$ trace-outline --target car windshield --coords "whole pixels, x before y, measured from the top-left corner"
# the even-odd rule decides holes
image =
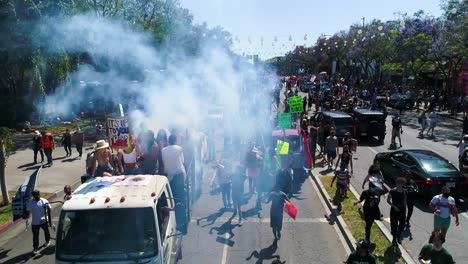
[[[353,120],[350,118],[336,118],[333,120],[335,124],[335,126],[339,127],[337,126],[352,126],[353,124]]]
[[[420,161],[425,171],[432,173],[456,172],[457,170],[454,166],[447,161],[442,159],[432,158],[428,158],[426,159],[421,159]]]
[[[154,257],[158,255],[157,235],[154,214],[152,208],[125,208],[121,209],[80,210],[74,211],[65,211],[61,212],[59,230],[57,230],[57,259],[64,261],[120,261],[141,259]]]

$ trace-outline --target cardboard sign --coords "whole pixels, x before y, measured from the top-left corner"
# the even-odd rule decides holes
[[[124,118],[109,118],[107,119],[108,129],[108,133],[110,142],[110,146],[115,149],[120,149],[127,148],[131,146],[129,129],[129,124],[128,119]]]
[[[303,108],[303,104],[302,97],[300,96],[294,96],[287,99],[289,100],[290,110],[291,113],[301,113],[305,110]]]
[[[277,154],[282,155],[287,155],[289,152],[289,144],[290,143],[286,142],[280,140],[277,140]]]
[[[279,129],[291,129],[291,113],[278,113],[278,125]]]

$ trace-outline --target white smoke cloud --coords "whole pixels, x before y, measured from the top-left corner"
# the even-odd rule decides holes
[[[175,47],[157,49],[152,45],[150,36],[142,32],[137,32],[122,22],[98,18],[92,15],[81,15],[68,18],[57,18],[48,20],[39,27],[41,38],[36,39],[37,45],[44,46],[52,52],[60,52],[64,50],[78,54],[87,54],[92,65],[84,64],[70,75],[69,81],[57,88],[55,93],[47,96],[39,108],[43,113],[46,108],[50,114],[66,116],[72,113],[78,114],[79,107],[95,99],[117,103],[128,101],[132,96],[132,103],[125,110],[130,119],[133,131],[137,133],[140,128],[145,127],[156,130],[173,126],[181,126],[185,128],[200,128],[206,123],[205,118],[209,108],[216,106],[222,107],[224,115],[224,125],[232,134],[253,133],[258,127],[261,121],[268,121],[271,100],[268,93],[274,79],[258,79],[260,71],[245,63],[240,63],[225,50],[208,41],[203,43],[201,55],[197,57],[187,57]],[[79,81],[91,82],[98,81],[103,85],[93,87],[79,87]],[[169,50],[174,54],[163,56]]]

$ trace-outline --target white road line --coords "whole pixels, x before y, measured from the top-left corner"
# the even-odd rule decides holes
[[[221,261],[221,264],[226,264],[227,258],[228,249],[228,245],[226,244],[225,244],[223,249],[223,253]],[[226,241],[229,237],[229,233],[226,233],[224,237],[225,237]]]
[[[285,216],[283,220],[283,223],[328,223],[328,220],[325,218],[296,218],[296,220],[293,219],[289,217]],[[244,223],[270,223],[271,219],[269,218],[250,218],[242,221]],[[220,217],[215,220],[214,223],[218,224],[222,224],[227,222],[231,219],[227,217]],[[211,221],[207,221],[204,219],[200,219],[192,218],[191,221],[192,223],[199,222],[200,226],[206,223],[211,223]]]
[[[461,214],[464,218],[468,219],[468,215],[465,211],[464,213],[461,213]]]
[[[325,211],[328,216],[331,216],[332,214],[327,205],[324,199],[320,193],[320,191],[314,182],[311,177],[315,177],[314,176],[310,176],[308,177],[320,201]],[[333,229],[334,228],[337,235],[338,235],[339,239],[343,246],[345,250],[347,255],[349,255],[351,252],[350,248],[349,248],[347,243],[342,233],[339,229],[336,223],[334,224],[333,225]]]
[[[370,147],[366,147],[375,154],[379,154],[377,153],[379,152],[374,149]]]
[[[422,145],[423,147],[441,156],[443,156],[441,153],[425,145]]]

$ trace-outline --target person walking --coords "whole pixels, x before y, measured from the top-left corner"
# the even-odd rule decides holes
[[[418,121],[421,126],[421,129],[419,133],[419,137],[423,138],[424,136],[424,131],[426,130],[427,126],[427,118],[426,113],[427,112],[423,111],[422,112],[418,118]]]
[[[78,129],[73,133],[73,137],[72,137],[74,145],[75,144],[78,155],[77,159],[81,159],[83,152],[83,147],[85,136],[83,132],[82,132],[80,128],[76,128]]]
[[[334,202],[337,206],[338,211],[341,211],[342,208],[341,203],[346,197],[347,190],[349,185],[350,177],[351,177],[349,172],[344,164],[342,164],[339,171],[335,171],[335,174],[331,182],[330,187],[332,187],[335,180],[337,180],[336,185],[336,191],[333,200]]]
[[[71,145],[72,141],[72,136],[70,132],[70,129],[67,128],[65,133],[62,136],[62,137],[61,141],[64,148],[66,152],[66,157],[68,157],[72,155]]]
[[[356,247],[356,251],[352,252],[348,258],[346,262],[346,264],[375,264],[376,262],[375,256],[370,252],[370,243],[364,239],[360,239],[357,243]]]
[[[53,162],[52,153],[55,147],[55,145],[53,137],[51,133],[47,132],[43,132],[42,135],[41,142],[41,146],[47,159],[47,164],[49,167],[53,165]]]
[[[335,131],[333,130],[331,130],[330,134],[327,138],[325,142],[325,148],[327,157],[328,169],[332,169],[334,161],[337,156],[338,150],[338,140],[336,136],[335,135]]]
[[[309,144],[309,148],[312,158],[312,163],[313,167],[315,167],[316,159],[316,150],[318,139],[318,128],[313,126],[309,126],[309,138],[308,136]]]
[[[51,216],[51,207],[49,203],[46,199],[40,197],[40,190],[32,190],[32,199],[28,202],[27,207],[27,212],[24,218],[27,220],[27,225],[29,225],[29,218],[32,214],[31,227],[33,235],[33,255],[37,254],[39,249],[39,232],[41,228],[44,232],[45,238],[45,246],[48,247],[50,246],[50,237],[49,226],[52,227]]]
[[[457,227],[459,224],[458,210],[457,210],[454,198],[450,196],[450,188],[445,185],[442,189],[442,194],[434,196],[429,205],[429,207],[434,213],[434,232],[440,232],[442,240],[445,241],[447,232],[449,228],[451,223],[451,219],[450,215],[455,216],[455,223]]]
[[[468,134],[465,134],[458,144],[457,143],[458,150],[459,168],[460,171],[463,172],[463,160],[462,158],[464,155],[465,150],[468,146]]]
[[[431,137],[435,136],[434,135],[434,130],[437,125],[438,121],[438,115],[435,109],[436,108],[434,108],[429,115],[430,125],[428,130],[427,131],[426,135],[429,135],[429,132],[431,132]]]
[[[369,182],[370,177],[374,176],[378,180],[380,184],[384,185],[384,178],[380,170],[380,165],[377,160],[376,162],[375,160],[374,164],[371,164],[368,170],[368,173],[363,181],[362,185],[362,189],[365,189],[365,185],[368,181],[369,183],[369,189],[373,183]]]
[[[363,209],[365,224],[365,232],[366,240],[370,243],[371,228],[375,220],[381,219],[381,215],[379,205],[381,196],[386,193],[383,187],[378,178],[374,176],[370,176],[369,180],[372,184],[369,185],[370,188],[362,192],[361,196],[360,196],[359,200],[354,203],[355,205],[364,201]]]
[[[44,153],[41,147],[41,134],[39,131],[35,131],[34,133],[33,142],[34,160],[34,164],[37,164],[37,156],[38,152],[40,153],[41,157],[41,163],[45,162],[44,161]]]
[[[91,175],[94,175],[96,177],[108,176],[112,176],[114,171],[112,164],[112,155],[109,149],[109,144],[104,140],[97,140],[95,149],[92,163]]]
[[[402,146],[401,139],[401,135],[403,132],[402,128],[402,124],[399,113],[398,115],[397,113],[394,118],[392,120],[392,135],[391,144],[396,147],[396,138],[398,137],[400,145],[400,149]]]
[[[407,206],[406,227],[409,228],[410,226],[410,222],[412,215],[414,207],[414,201],[416,200],[419,190],[414,180],[412,179],[411,178],[405,188],[407,195],[406,206],[407,204]]]
[[[438,231],[432,234],[430,239],[431,243],[424,246],[421,250],[419,254],[418,259],[422,264],[455,264],[453,258],[449,252],[443,247],[444,240],[443,236]]]
[[[267,200],[272,202],[270,210],[270,225],[272,229],[275,239],[275,240],[279,240],[281,237],[281,233],[283,221],[283,213],[284,209],[285,201],[289,201],[289,200],[286,194],[280,190],[279,186],[275,186],[273,190],[270,194],[269,199],[270,200]]]
[[[351,170],[351,174],[353,174],[353,170],[352,153],[348,145],[345,145],[343,148],[342,152],[339,156],[335,166],[335,170],[337,170],[339,164],[340,167],[344,166],[347,170],[349,166]]]
[[[406,179],[402,177],[398,177],[396,180],[396,187],[391,190],[388,195],[387,200],[388,204],[391,206],[390,213],[390,217],[391,231],[393,238],[392,242],[394,245],[401,244],[402,239],[401,235],[405,227],[406,214],[407,198],[407,194],[404,188],[406,183]]]
[[[242,214],[241,207],[243,203],[243,187],[245,180],[245,175],[244,173],[245,169],[239,161],[235,160],[234,162],[233,160],[233,174],[231,175],[232,193],[231,197],[235,211],[235,215],[237,215],[239,220],[239,224],[242,220]]]
[[[222,199],[224,207],[225,208],[230,208],[231,206],[231,167],[228,163],[226,159],[224,159],[220,161],[222,162],[217,161],[215,162],[214,167],[216,171],[216,175],[221,192]]]

